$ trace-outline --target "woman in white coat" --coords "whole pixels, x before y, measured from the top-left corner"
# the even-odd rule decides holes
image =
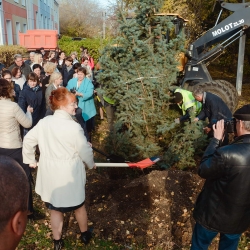
[[[55,111],[54,115],[45,117],[25,136],[23,144],[23,161],[32,167],[36,167],[35,154],[34,154],[36,145],[39,145],[40,153],[39,166],[38,170],[35,190],[39,194],[46,205],[51,211],[51,223],[54,240],[54,249],[60,250],[64,246],[61,237],[63,222],[63,213],[73,211],[73,209],[81,231],[81,239],[83,243],[88,244],[92,236],[91,232],[87,231],[87,213],[84,205],[85,197],[85,186],[86,178],[85,165],[89,168],[95,168],[95,164],[93,160],[93,152],[90,145],[87,141],[81,126],[72,119],[72,115],[75,115],[75,110],[77,106],[75,95],[71,93],[64,87],[52,91],[50,99],[51,101],[51,108]]]

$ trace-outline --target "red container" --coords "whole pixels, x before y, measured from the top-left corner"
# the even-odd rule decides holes
[[[55,49],[57,46],[58,35],[58,31],[56,30],[36,29],[34,30],[27,30],[27,32],[25,33],[20,33],[19,31],[19,41],[21,46],[25,47],[29,50],[34,50],[39,49],[42,47],[46,50]]]

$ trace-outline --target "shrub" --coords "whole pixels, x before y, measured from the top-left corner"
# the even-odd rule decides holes
[[[10,66],[13,62],[13,58],[15,54],[19,54],[24,55],[27,53],[27,49],[23,47],[16,45],[3,45],[5,46],[0,46],[0,62],[4,63],[6,67],[7,66]]]
[[[62,50],[67,54],[65,55],[70,55],[70,53],[74,51],[78,52],[78,58],[80,54],[80,47],[83,46],[87,48],[88,48],[89,53],[96,63],[97,63],[98,60],[100,55],[100,51],[109,43],[109,40],[97,39],[86,39],[79,41],[73,41],[71,37],[65,36],[64,36],[59,40],[58,44],[61,50]]]

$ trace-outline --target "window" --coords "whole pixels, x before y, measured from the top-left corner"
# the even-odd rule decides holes
[[[39,19],[38,12],[36,12],[36,29],[39,29]]]
[[[27,24],[23,24],[23,33],[26,33],[27,29]]]
[[[43,15],[41,13],[41,20],[40,24],[41,22],[40,29],[43,29],[44,28],[43,23]]]
[[[6,20],[6,25],[7,35],[8,45],[13,45],[13,40],[12,31],[12,27],[11,20]]]
[[[22,0],[22,5],[25,6],[26,6],[26,2],[25,1],[27,0]]]
[[[19,0],[14,0],[14,2],[19,3]]]
[[[20,23],[18,22],[16,22],[16,44],[19,44],[19,37],[20,27]]]
[[[45,16],[44,20],[42,21],[44,21],[43,25],[43,29],[46,29],[47,21],[47,17]]]

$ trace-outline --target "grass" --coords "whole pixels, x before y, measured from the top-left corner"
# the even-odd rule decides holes
[[[40,198],[34,191],[33,194],[33,201],[35,212],[45,216],[43,219],[35,221],[29,220],[24,234],[16,250],[39,250],[43,249],[50,250],[54,249],[53,242],[52,232],[50,222],[50,216],[49,212]],[[77,225],[63,227],[63,237],[65,245],[63,249],[67,250],[74,250],[83,249],[90,250],[94,249],[107,250],[111,249],[114,250],[122,250],[126,249],[135,250],[141,250],[146,249],[142,246],[128,246],[120,245],[110,240],[99,239],[94,237],[91,241],[89,245],[86,246],[80,242],[80,234],[77,229],[76,231]]]
[[[48,225],[45,223],[28,222],[26,230],[24,235],[17,249],[18,250],[34,250],[47,249],[45,250],[53,249],[52,232]],[[64,243],[65,245],[63,249],[74,250],[83,249],[90,250],[94,249],[107,250],[111,249],[114,250],[125,250],[123,249],[140,250],[145,249],[144,247],[130,246],[122,246],[110,241],[99,239],[93,238],[90,244],[86,246],[80,242],[80,238],[79,240],[80,235],[76,236],[69,233],[64,239]]]
[[[24,235],[17,249],[20,250],[24,250],[47,249],[45,250],[53,249],[52,232],[48,224],[45,219],[45,222],[35,222],[29,221]],[[110,249],[117,250],[123,249],[125,248],[116,244],[111,241],[107,241],[93,238],[90,244],[84,247],[79,238],[81,234],[73,235],[70,231],[64,239],[64,245],[65,243],[64,249],[71,249],[69,250],[78,249],[83,249],[83,246],[85,250],[97,249],[106,250]]]

